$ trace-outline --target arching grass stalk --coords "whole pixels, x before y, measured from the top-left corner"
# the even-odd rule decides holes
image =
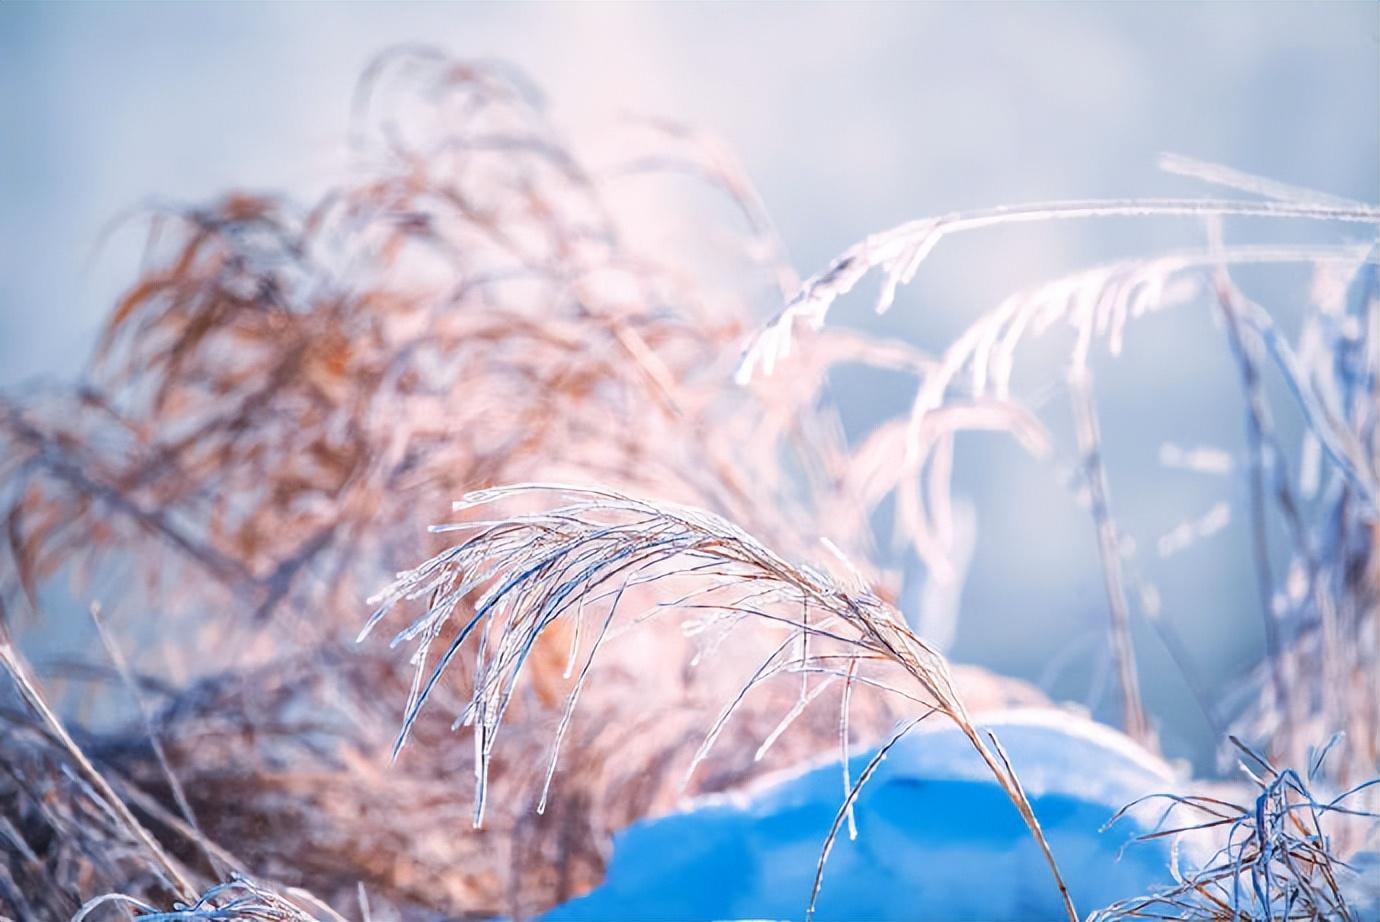
[[[736,698],[717,716],[688,769],[692,774],[748,693],[771,678],[787,673],[808,680],[857,682],[897,694],[951,720],[961,730],[1019,812],[1050,866],[1070,921],[1078,917],[1055,860],[1017,775],[994,736],[983,738],[956,692],[945,659],[907,627],[902,616],[856,580],[847,589],[815,569],[791,564],[728,521],[699,509],[641,500],[611,490],[547,484],[523,484],[472,493],[456,504],[457,511],[532,498],[557,498],[561,504],[534,512],[435,527],[434,532],[462,532],[466,537],[413,570],[401,573],[360,635],[361,641],[400,601],[427,598],[426,611],[395,636],[394,643],[415,641],[416,676],[394,752],[402,750],[419,716],[462,650],[472,650],[471,694],[455,724],[473,727],[475,750],[475,824],[483,821],[491,757],[523,668],[546,631],[559,622],[592,620],[598,626],[590,640],[572,642],[571,664],[579,666],[550,749],[550,762],[537,809],[545,808],[566,727],[600,649],[612,635],[626,593],[639,587],[655,586],[653,610],[631,622],[675,610],[693,618],[710,656],[728,633],[751,621],[754,631],[736,634],[738,644],[756,642],[762,630],[778,639]],[[844,817],[870,772],[863,772],[839,812]],[[431,649],[444,636],[450,638],[436,656]]]

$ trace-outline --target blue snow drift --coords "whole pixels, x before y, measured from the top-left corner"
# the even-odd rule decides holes
[[[825,868],[816,919],[853,922],[1064,919],[1061,901],[1040,852],[1013,807],[957,730],[939,728],[913,734],[896,745],[863,791],[856,805],[857,840],[841,831]],[[744,796],[701,799],[680,813],[640,822],[618,834],[606,881],[591,893],[550,911],[545,922],[613,922],[619,920],[801,919],[806,911],[820,848],[844,796],[841,766],[836,758],[767,784]],[[1119,806],[1145,794],[1174,787],[1169,768],[1114,731],[1071,715],[1049,711],[1013,711],[982,721],[999,735],[1024,783],[1081,914],[1169,883],[1167,845],[1138,844],[1122,849],[1140,828],[1128,820],[1105,832],[1099,831]],[[868,751],[849,760],[855,779],[873,753]]]

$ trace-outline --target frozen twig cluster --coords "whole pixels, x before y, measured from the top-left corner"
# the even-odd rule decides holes
[[[1351,870],[1337,852],[1337,826],[1349,820],[1380,821],[1380,814],[1356,808],[1354,801],[1368,789],[1380,784],[1379,778],[1326,797],[1318,792],[1320,770],[1340,735],[1311,756],[1306,772],[1280,767],[1233,738],[1243,760],[1238,765],[1250,781],[1252,800],[1233,801],[1206,795],[1154,795],[1137,804],[1162,800],[1166,805],[1154,830],[1138,837],[1141,841],[1209,832],[1225,844],[1195,867],[1172,866],[1176,885],[1151,895],[1127,900],[1093,914],[1095,922],[1141,919],[1217,920],[1232,919],[1293,920],[1361,920],[1342,883]],[[1113,823],[1125,815],[1129,807],[1113,817]]]

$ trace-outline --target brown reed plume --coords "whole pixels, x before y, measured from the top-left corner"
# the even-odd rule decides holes
[[[116,670],[99,639],[73,649],[51,688],[95,711],[82,748],[200,885],[228,870],[306,888],[343,907],[363,883],[377,904],[404,912],[535,913],[597,882],[610,832],[682,796],[651,768],[695,747],[694,714],[717,704],[734,678],[731,669],[667,670],[688,645],[680,635],[654,635],[623,666],[624,678],[584,695],[606,721],[573,720],[563,746],[581,770],[543,817],[518,806],[565,696],[564,637],[542,641],[527,667],[538,693],[512,705],[508,755],[492,764],[499,800],[483,833],[456,837],[448,818],[469,811],[447,722],[416,724],[412,759],[383,770],[411,670],[385,652],[341,646],[357,631],[361,600],[395,570],[438,549],[424,528],[458,494],[504,481],[581,478],[709,507],[794,552],[830,539],[886,594],[895,580],[872,567],[867,513],[849,498],[848,456],[830,410],[796,387],[762,386],[748,399],[730,383],[736,345],[763,294],[792,281],[750,186],[704,138],[662,122],[630,124],[627,160],[591,165],[549,124],[535,91],[503,67],[462,64],[424,48],[384,54],[363,78],[355,109],[357,175],[312,203],[236,193],[201,207],[151,209],[145,269],[114,309],[79,389],[43,388],[0,399],[0,513],[6,525],[0,589],[16,632],[55,630],[42,596],[61,577],[103,602],[105,627],[129,661]],[[739,265],[740,287],[703,287],[637,217],[620,213],[617,199],[668,173],[724,191],[743,219],[721,232]],[[763,760],[710,759],[691,790],[720,790],[834,744],[838,730],[826,716],[808,715]],[[907,361],[907,348],[850,336],[807,355],[806,383],[840,360]],[[887,703],[860,701],[853,732],[879,737],[894,716]],[[163,899],[151,875],[87,876],[139,899]],[[743,709],[743,739],[768,733],[781,709],[772,699]],[[50,874],[66,859],[33,851]],[[206,841],[237,856],[207,860]],[[614,759],[634,739],[639,757]]]

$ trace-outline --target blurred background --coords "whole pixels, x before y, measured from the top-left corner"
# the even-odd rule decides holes
[[[238,186],[312,199],[350,170],[346,139],[353,86],[370,59],[389,45],[425,41],[460,57],[511,61],[542,88],[555,121],[597,148],[601,125],[630,113],[670,117],[713,133],[740,158],[776,223],[796,270],[807,276],[864,235],[911,218],[994,205],[1069,198],[1212,194],[1210,190],[1156,169],[1161,152],[1185,154],[1363,202],[1380,203],[1380,6],[1367,3],[1295,4],[455,5],[0,4],[0,388],[77,375],[109,306],[137,274],[143,235],[111,223],[144,202],[198,202]],[[1138,324],[1121,359],[1097,364],[1113,506],[1135,546],[1132,557],[1209,691],[1223,688],[1260,657],[1262,641],[1239,478],[1183,469],[1181,452],[1205,446],[1239,458],[1245,417],[1233,363],[1209,309],[1194,303]],[[1035,462],[1004,437],[971,436],[959,442],[957,492],[970,500],[978,533],[956,617],[923,623],[957,658],[1041,683],[1053,694],[1109,715],[1113,690],[1105,669],[1106,608],[1092,524],[1065,484],[1060,462]],[[844,304],[839,319],[938,349],[1007,293],[1100,261],[1202,242],[1202,227],[1190,221],[1116,221],[1003,230],[946,241],[886,318],[872,318],[866,297]],[[1141,615],[1134,617],[1147,704],[1157,717],[1166,754],[1207,764],[1216,742],[1187,682]],[[855,438],[907,405],[906,383],[881,373],[838,373],[831,384],[848,432]],[[1286,326],[1309,278],[1272,272],[1242,278]],[[1224,502],[1231,522],[1180,552],[1162,538],[1186,521],[1221,521]],[[1349,239],[1327,226],[1286,230],[1292,241]],[[1228,236],[1246,240],[1261,229],[1237,221]],[[919,618],[918,585],[910,585],[906,613]],[[1050,425],[1059,426],[1066,404],[1052,401]],[[1299,422],[1280,419],[1287,441]]]

